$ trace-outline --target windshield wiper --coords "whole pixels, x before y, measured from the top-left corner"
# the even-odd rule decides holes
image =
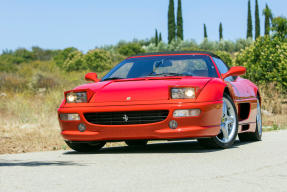
[[[176,73],[161,73],[157,74],[152,72],[153,73],[150,73],[147,77],[162,76],[166,77],[167,76],[184,76],[184,74]]]
[[[122,79],[124,78],[116,77],[110,77],[112,78],[107,78],[102,80],[102,81],[115,80]]]

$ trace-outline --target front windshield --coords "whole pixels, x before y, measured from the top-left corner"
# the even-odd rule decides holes
[[[171,55],[169,56],[155,56],[141,57],[129,58],[125,60],[119,64],[114,68],[106,75],[102,79],[102,81],[116,79],[127,79],[132,78],[168,76],[189,76],[212,77],[218,77],[214,65],[211,60],[209,56],[203,55]]]

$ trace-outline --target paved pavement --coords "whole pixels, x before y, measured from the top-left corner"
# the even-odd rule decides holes
[[[168,191],[250,191],[254,192],[261,191],[287,191],[287,131],[265,132],[263,141],[252,143],[243,143],[237,142],[233,148],[225,150],[207,150],[202,148],[194,141],[184,141],[155,144],[151,144],[144,149],[140,149],[125,147],[121,147],[105,148],[98,153],[86,154],[82,154],[71,151],[63,151],[28,153],[24,154],[0,155],[0,192],[21,191],[19,192],[30,191],[36,192],[43,191],[63,192],[70,191],[98,191],[102,192],[111,191],[122,191],[126,192],[147,191],[149,192]]]

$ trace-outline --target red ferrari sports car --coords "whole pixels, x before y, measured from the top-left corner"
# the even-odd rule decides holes
[[[146,145],[149,140],[160,140],[197,139],[199,143],[207,147],[226,148],[231,147],[238,134],[240,141],[261,141],[262,129],[260,95],[257,86],[250,81],[239,76],[246,72],[246,68],[238,66],[229,68],[217,55],[207,52],[169,52],[167,53],[153,53],[133,56],[126,59],[115,67],[101,79],[97,79],[97,73],[88,73],[84,78],[93,82],[79,86],[72,90],[65,92],[65,98],[58,110],[61,133],[69,147],[80,152],[98,150],[104,146],[106,142],[125,141],[128,146],[139,146]]]

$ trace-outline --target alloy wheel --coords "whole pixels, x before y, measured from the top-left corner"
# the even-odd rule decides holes
[[[217,137],[218,140],[223,143],[227,143],[231,141],[236,133],[236,114],[235,110],[232,105],[232,104],[228,99],[224,98],[223,99],[223,112],[221,120],[220,134]]]

